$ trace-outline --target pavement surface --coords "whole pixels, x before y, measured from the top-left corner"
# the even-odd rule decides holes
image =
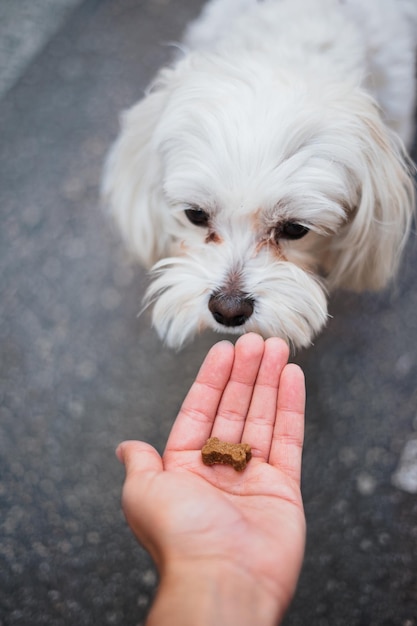
[[[208,333],[178,354],[164,348],[151,329],[148,316],[137,317],[147,275],[130,261],[99,209],[98,188],[104,154],[117,131],[119,111],[139,99],[157,68],[172,57],[170,47],[160,43],[178,40],[187,21],[198,13],[202,0],[90,0],[62,3],[60,17],[51,25],[47,18],[52,5],[45,1],[45,21],[40,13],[24,22],[28,38],[41,36],[30,54],[4,40],[13,32],[18,35],[19,3],[6,1],[0,11],[14,4],[15,16],[0,32],[0,50],[8,52],[14,75],[3,82],[0,106],[0,567],[0,626],[142,625],[157,584],[155,569],[126,526],[119,504],[123,470],[114,457],[114,448],[123,438],[143,438],[162,450],[175,414],[209,346],[218,338]],[[313,348],[296,356],[306,373],[308,393],[307,424],[303,469],[303,490],[308,526],[306,557],[296,596],[285,620],[285,626],[417,626],[417,248],[412,238],[395,289],[379,295],[338,294],[332,301],[330,323]]]

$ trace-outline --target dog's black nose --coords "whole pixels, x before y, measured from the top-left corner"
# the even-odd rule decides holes
[[[228,327],[241,326],[249,319],[253,312],[254,308],[254,300],[242,292],[230,293],[227,294],[220,292],[211,296],[208,305],[210,311],[217,322]]]

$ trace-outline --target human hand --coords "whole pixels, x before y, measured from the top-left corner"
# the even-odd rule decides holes
[[[287,364],[288,348],[279,338],[264,339],[252,333],[239,337],[234,348],[229,342],[219,342],[209,352],[182,406],[171,432],[162,459],[154,448],[144,442],[123,442],[116,453],[126,466],[126,478],[123,491],[123,507],[128,522],[136,536],[153,557],[161,575],[161,586],[166,589],[180,576],[187,580],[188,592],[200,577],[218,577],[223,591],[231,577],[245,589],[257,589],[265,615],[265,622],[256,614],[257,624],[274,623],[282,616],[294,592],[303,557],[305,534],[305,521],[300,490],[300,476],[304,421],[304,378],[299,366]],[[201,459],[201,448],[210,435],[234,443],[242,441],[250,444],[253,456],[243,473],[225,465],[205,466]],[[214,601],[219,602],[218,588]],[[239,623],[235,613],[232,622]]]

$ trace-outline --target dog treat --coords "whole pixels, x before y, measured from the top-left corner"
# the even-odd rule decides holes
[[[224,464],[231,465],[236,471],[240,471],[244,470],[252,455],[250,445],[246,443],[234,444],[221,441],[216,436],[208,439],[202,450],[202,457],[203,463],[207,465],[220,464]]]

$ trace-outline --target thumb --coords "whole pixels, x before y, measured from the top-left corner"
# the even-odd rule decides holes
[[[131,529],[141,544],[150,552],[151,556],[156,560],[158,553],[154,546],[153,531],[155,527],[155,513],[158,509],[153,505],[154,489],[149,488],[155,483],[155,479],[163,470],[162,460],[155,448],[145,442],[137,441],[124,441],[116,448],[116,457],[125,465],[126,475],[122,492],[122,507],[127,521]]]
[[[163,468],[162,459],[156,449],[147,443],[139,441],[125,441],[120,443],[116,450],[116,455],[119,461],[125,465],[126,473],[126,478],[133,474],[149,471],[161,472]]]

